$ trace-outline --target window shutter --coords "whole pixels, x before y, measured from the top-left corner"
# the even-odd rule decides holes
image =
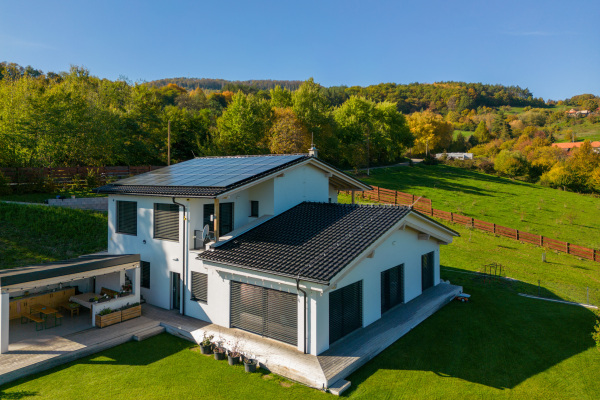
[[[192,287],[192,300],[198,301],[207,302],[207,293],[208,279],[208,275],[204,273],[193,272],[191,273]]]
[[[150,289],[150,263],[148,262],[142,261],[140,262],[141,266],[141,274],[140,272],[141,279],[140,286],[144,288]]]
[[[381,273],[381,312],[382,314],[395,306],[404,302],[404,263],[390,269],[386,270]]]
[[[116,232],[119,233],[126,234],[137,235],[137,202],[131,201],[116,201]]]
[[[179,205],[173,204],[155,203],[154,212],[154,238],[178,241],[179,239]]]

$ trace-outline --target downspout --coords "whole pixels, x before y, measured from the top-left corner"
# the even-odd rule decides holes
[[[306,344],[307,340],[307,293],[303,290],[301,289],[299,284],[300,280],[300,274],[296,279],[297,287],[297,291],[302,292],[304,296],[304,328],[303,349],[303,354],[307,354]]]
[[[186,236],[186,207],[184,204],[176,202],[175,197],[173,197],[172,200],[173,203],[182,207],[183,207],[183,216],[184,214],[183,223],[183,239],[182,252],[182,256],[183,286],[183,290],[181,295],[182,301],[181,307],[182,315],[185,315],[185,303],[186,299],[185,290],[187,286],[186,283],[187,279],[186,256],[186,249],[187,245]]]

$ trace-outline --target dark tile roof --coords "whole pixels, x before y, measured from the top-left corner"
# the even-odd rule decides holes
[[[198,259],[243,267],[295,278],[299,275],[304,280],[327,283],[347,265],[394,225],[411,211],[409,207],[373,205],[358,205],[304,202],[257,227],[211,250],[199,254]]]
[[[197,158],[128,178],[94,189],[96,193],[163,196],[212,197],[279,171],[306,160],[311,157],[305,154],[292,154],[288,155],[232,156]]]

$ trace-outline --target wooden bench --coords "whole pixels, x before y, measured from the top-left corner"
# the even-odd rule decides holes
[[[53,326],[60,326],[62,325],[62,321],[63,315],[59,313],[56,313],[55,316],[55,325]]]
[[[32,321],[36,323],[36,331],[42,330],[44,327],[44,322],[45,322],[42,318],[32,315],[28,313],[21,313],[21,323],[24,324],[30,321]]]
[[[111,298],[113,298],[120,293],[117,291],[106,288],[103,287],[100,292],[100,295],[106,295]]]

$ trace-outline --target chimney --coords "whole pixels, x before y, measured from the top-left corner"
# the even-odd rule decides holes
[[[317,158],[318,156],[318,149],[315,147],[314,142],[314,133],[312,134],[311,147],[309,150],[309,156]]]

